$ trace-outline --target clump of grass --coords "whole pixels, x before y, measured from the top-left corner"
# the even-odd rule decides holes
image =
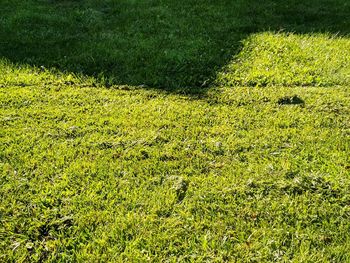
[[[233,86],[269,86],[273,85],[282,86],[321,86],[350,85],[350,39],[346,37],[340,37],[322,34],[302,35],[287,33],[277,33],[267,32],[253,35],[243,42],[244,45],[242,50],[222,72],[218,74],[218,82],[224,85]]]
[[[105,82],[103,79],[97,79],[93,77],[89,77],[85,75],[72,72],[67,72],[65,73],[53,68],[46,68],[43,66],[30,66],[27,64],[15,64],[6,59],[0,59],[0,85],[5,86],[22,86],[49,85],[68,85],[91,86],[95,86],[100,85]]]

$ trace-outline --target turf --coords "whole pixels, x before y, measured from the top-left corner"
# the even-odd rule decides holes
[[[268,32],[253,35],[244,41],[244,46],[241,52],[236,56],[226,66],[218,75],[217,83],[227,86],[314,86],[318,86],[322,87],[340,85],[350,85],[350,40],[346,38],[329,35],[310,34],[306,35],[286,34]]]
[[[254,34],[269,31],[277,32],[281,31],[299,34],[310,34],[320,33],[343,36],[350,33],[350,4],[345,0],[307,0],[279,1],[269,0],[265,1],[251,0],[190,0],[184,1],[162,0],[106,0],[102,1],[88,0],[10,0],[0,0],[0,55],[18,63],[25,63],[38,66],[55,67],[64,71],[86,74],[101,78],[107,84],[145,85],[174,90],[205,86],[216,78],[216,74],[231,61],[232,57],[238,54],[242,47],[242,42]]]
[[[19,69],[8,63],[2,73],[3,79],[22,79],[19,84],[2,81],[1,94],[1,237],[1,261],[177,261],[275,261],[316,262],[349,260],[350,200],[349,160],[350,102],[348,87],[321,88],[317,87],[215,88],[205,96],[186,96],[128,86],[94,87],[91,79],[84,80],[71,76],[59,76],[37,69]],[[41,83],[30,82],[34,75]]]
[[[347,1],[289,1],[192,1],[184,3],[172,1],[2,1],[0,5],[3,15],[0,22],[0,262],[296,262],[350,262],[350,139],[349,20],[346,15],[349,8]]]

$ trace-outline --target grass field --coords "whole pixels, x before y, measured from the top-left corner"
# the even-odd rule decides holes
[[[12,1],[0,0],[0,262],[350,262],[350,18],[350,4],[345,0],[325,1],[209,1],[134,1],[130,0],[88,1]]]
[[[186,87],[188,92],[193,92],[193,87],[203,87],[216,78],[216,73],[229,63],[233,56],[237,55],[242,47],[242,42],[252,35],[267,31],[306,34],[323,33],[342,36],[350,34],[350,3],[345,0],[307,0],[280,1],[270,0],[265,1],[251,0],[190,0],[184,1],[162,0],[106,0],[102,1],[90,0],[0,0],[0,54],[14,62],[39,66],[54,67],[61,70],[92,75],[97,77],[108,85],[112,83],[135,85],[143,85],[183,91]]]

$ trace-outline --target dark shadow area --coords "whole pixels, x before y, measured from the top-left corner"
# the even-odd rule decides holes
[[[107,84],[142,85],[177,92],[204,93],[217,72],[241,49],[241,41],[251,34],[268,30],[301,33],[326,33],[345,35],[350,34],[350,2],[346,0],[294,0],[284,1],[268,0],[264,1],[252,0],[190,0],[184,1],[162,0],[108,0],[104,1],[72,0],[8,1],[0,0],[0,57],[8,59],[13,62],[56,68],[60,70],[96,76]]]
[[[290,97],[286,96],[288,97],[283,97],[279,99],[277,103],[280,105],[304,105],[305,103],[305,101],[296,95]]]

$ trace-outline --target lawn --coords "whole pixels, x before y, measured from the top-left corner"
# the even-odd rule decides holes
[[[1,0],[0,8],[0,262],[339,262],[350,262],[350,91],[350,5],[346,0],[292,1],[170,1],[142,0],[70,1],[66,0],[14,1]]]

